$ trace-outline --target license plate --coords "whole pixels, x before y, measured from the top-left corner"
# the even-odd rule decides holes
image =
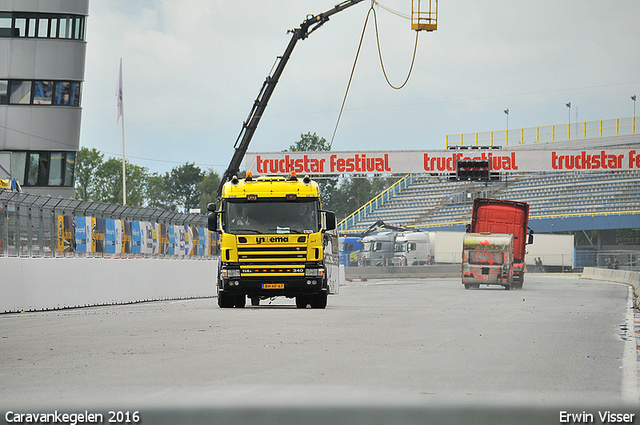
[[[284,289],[284,283],[276,283],[272,284],[264,284],[262,285],[262,289]]]

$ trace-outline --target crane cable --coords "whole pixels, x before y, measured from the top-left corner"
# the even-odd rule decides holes
[[[384,77],[390,87],[397,90],[402,89],[407,83],[411,75],[415,60],[417,50],[418,36],[418,31],[416,31],[416,37],[411,64],[408,74],[402,85],[395,87],[390,81],[387,76],[382,57],[377,21],[377,15],[374,8],[374,4],[382,7],[377,1],[372,0],[371,5],[365,20],[361,36],[354,61],[347,86],[343,99],[338,118],[329,145],[329,149],[331,149],[344,108],[359,56],[367,25],[370,14],[373,12],[375,25],[378,53]],[[384,7],[382,8],[400,16],[397,12],[391,10]]]

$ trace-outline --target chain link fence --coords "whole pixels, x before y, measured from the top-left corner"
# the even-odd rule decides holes
[[[186,214],[154,208],[118,205],[106,203],[47,197],[5,190],[0,192],[0,257],[14,257],[35,258],[85,256],[102,257],[202,258],[216,256],[216,234],[207,230],[207,217],[199,214]]]

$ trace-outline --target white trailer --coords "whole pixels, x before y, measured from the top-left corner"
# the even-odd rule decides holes
[[[545,268],[550,268],[562,270],[573,269],[575,253],[574,246],[574,235],[535,234],[534,243],[527,246],[527,251],[525,257],[525,262],[529,271],[545,271]],[[542,263],[543,270],[535,270],[535,263],[539,257]]]
[[[460,263],[462,252],[463,239],[466,232],[446,231],[433,231],[429,233],[431,253],[434,262],[437,263],[453,264]]]

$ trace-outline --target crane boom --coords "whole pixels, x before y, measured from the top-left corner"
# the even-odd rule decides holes
[[[298,40],[302,40],[329,20],[329,17],[347,8],[359,3],[364,0],[346,0],[336,6],[332,9],[323,13],[313,16],[308,16],[306,20],[301,23],[300,27],[289,31],[293,35],[282,56],[277,57],[276,63],[271,72],[264,82],[246,121],[244,121],[242,129],[234,145],[235,151],[233,156],[221,180],[218,190],[218,197],[220,197],[224,183],[232,179],[233,176],[238,174],[239,169],[259,122],[262,117],[268,102]]]

